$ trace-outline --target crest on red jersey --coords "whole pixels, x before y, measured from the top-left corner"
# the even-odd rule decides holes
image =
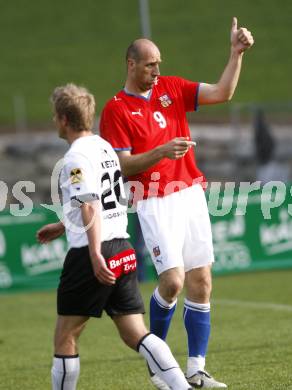
[[[163,95],[158,98],[162,106],[163,107],[165,108],[172,104],[172,100],[170,98],[167,94],[165,94]]]

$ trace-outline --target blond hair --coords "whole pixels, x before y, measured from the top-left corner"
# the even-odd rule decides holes
[[[51,101],[53,104],[56,114],[60,119],[63,115],[67,118],[69,126],[76,131],[91,131],[94,123],[95,109],[95,101],[94,97],[86,88],[78,86],[72,83],[62,86],[55,88],[51,97]]]

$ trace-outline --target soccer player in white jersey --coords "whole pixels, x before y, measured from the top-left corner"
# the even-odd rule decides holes
[[[198,105],[219,103],[231,99],[237,84],[241,68],[243,53],[253,45],[253,38],[247,28],[237,28],[237,19],[233,18],[231,30],[231,53],[230,58],[220,79],[216,84],[200,83],[173,76],[160,76],[159,66],[161,61],[159,48],[149,39],[138,39],[129,46],[126,56],[127,64],[127,77],[124,89],[116,94],[105,106],[100,121],[101,136],[110,142],[119,155],[123,173],[129,180],[140,184],[136,193],[143,192],[140,198],[134,194],[134,198],[137,202],[137,211],[146,245],[151,255],[159,277],[159,285],[154,292],[150,302],[150,330],[163,339],[166,338],[171,319],[175,310],[177,297],[185,284],[186,292],[183,317],[188,339],[188,355],[186,375],[190,383],[196,387],[209,388],[226,388],[227,386],[211,377],[205,370],[205,359],[207,351],[210,328],[211,265],[214,261],[211,230],[207,206],[201,182],[205,180],[196,163],[186,116],[186,112],[196,110]],[[156,375],[152,375],[152,381],[157,388],[166,389],[165,385]]]
[[[37,232],[39,242],[46,243],[62,235],[65,229],[70,248],[65,259],[57,294],[57,308],[58,314],[54,339],[55,351],[51,373],[52,373],[52,390],[72,390],[76,389],[80,368],[77,341],[89,317],[101,317],[103,310],[111,317],[116,326],[123,341],[131,348],[138,351],[146,360],[153,371],[159,374],[172,389],[179,390],[191,389],[166,343],[146,329],[143,318],[144,308],[137,281],[135,252],[127,240],[127,212],[119,161],[117,156],[110,144],[91,131],[95,114],[95,99],[86,89],[72,84],[55,88],[52,98],[54,110],[54,119],[59,132],[59,136],[67,140],[70,145],[69,151],[65,154],[60,180],[63,202],[64,222],[46,225]]]

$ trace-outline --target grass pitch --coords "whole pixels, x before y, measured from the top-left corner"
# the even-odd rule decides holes
[[[207,368],[212,374],[228,384],[230,390],[280,390],[292,389],[291,367],[292,363],[292,302],[292,270],[261,273],[244,274],[214,278],[212,306],[212,321],[213,327],[207,360]],[[0,334],[0,390],[41,390],[50,389],[50,372],[52,352],[52,340],[55,317],[55,292],[50,292],[1,295]],[[92,319],[80,339],[81,372],[78,389],[91,390],[131,390],[136,389],[143,390],[152,389],[143,360],[140,356],[123,345],[110,319],[106,316],[101,320]],[[186,342],[185,331],[181,320],[183,303],[180,298],[168,338],[168,344],[184,370],[186,362]],[[147,304],[154,285],[154,283],[140,285]],[[145,317],[148,323],[147,313]]]

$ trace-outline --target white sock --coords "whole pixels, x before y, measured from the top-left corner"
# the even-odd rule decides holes
[[[80,362],[79,355],[67,356],[55,355],[53,359],[53,365],[51,370],[52,386],[52,390],[75,390],[76,388],[80,370]]]
[[[162,340],[153,334],[149,333],[141,339],[137,347],[138,352],[146,359],[151,370],[161,378],[171,389],[178,390],[186,390],[190,388],[190,386],[187,382],[184,375],[179,366],[177,362],[173,356],[167,344]]]
[[[187,366],[187,371],[186,375],[188,378],[192,376],[199,371],[204,371],[205,365],[205,357],[201,356],[196,356],[198,357],[188,357]]]

